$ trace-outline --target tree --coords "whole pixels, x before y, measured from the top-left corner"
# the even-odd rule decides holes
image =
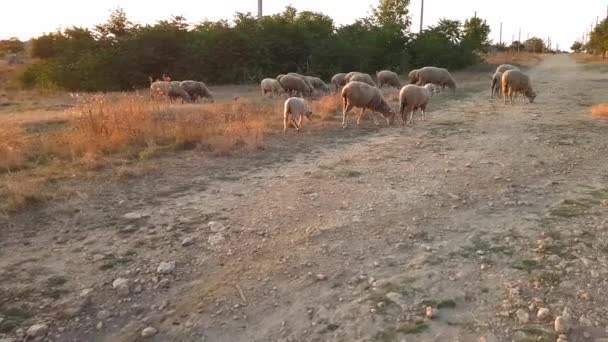
[[[575,41],[571,47],[571,50],[577,53],[579,53],[581,50],[583,46],[583,44],[581,42],[577,41]]]
[[[437,33],[447,38],[452,44],[456,44],[460,43],[461,39],[462,39],[463,33],[461,29],[461,22],[457,20],[449,20],[444,18],[439,20],[438,24],[429,28],[429,30]]]
[[[490,28],[486,21],[476,16],[466,20],[463,27],[464,35],[463,39],[474,51],[479,52],[487,52],[491,43],[490,39],[489,41]]]
[[[524,42],[524,46],[526,51],[534,53],[542,53],[545,49],[546,48],[544,42],[541,38],[536,37],[532,37]]]
[[[605,57],[608,50],[608,19],[604,19],[602,22],[597,25],[591,33],[589,37],[589,41],[587,47],[588,52],[599,54],[603,54]]]
[[[372,10],[372,14],[375,21],[382,26],[393,25],[399,26],[404,31],[408,31],[411,24],[408,7],[410,0],[379,0],[378,6]]]
[[[23,52],[25,47],[24,48],[24,43],[17,38],[16,37],[12,37],[12,38],[5,40],[0,40],[0,55],[7,54],[15,54]]]
[[[515,42],[514,40],[510,46],[510,49],[516,51],[520,51],[525,49],[524,44],[523,44],[519,41],[516,40]]]
[[[110,17],[106,23],[95,26],[95,29],[101,37],[105,37],[112,36],[118,38],[125,36],[133,27],[133,23],[129,21],[125,12],[122,8],[118,8],[111,13]]]

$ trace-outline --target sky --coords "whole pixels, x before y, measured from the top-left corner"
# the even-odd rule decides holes
[[[6,0],[0,6],[0,40],[15,36],[23,40],[38,36],[43,33],[72,26],[92,27],[96,24],[105,22],[112,10],[121,7],[125,10],[130,20],[142,24],[168,18],[172,15],[183,15],[190,23],[196,23],[205,19],[231,19],[236,11],[257,13],[257,0],[182,0],[178,1],[124,0],[89,1],[77,0]],[[554,46],[558,44],[561,49],[567,48],[595,23],[597,16],[606,16],[608,1],[602,0],[580,0],[568,7],[559,0],[425,0],[424,26],[435,24],[441,18],[463,20],[476,14],[487,21],[492,31],[490,39],[499,42],[500,23],[503,23],[503,41],[510,43],[513,38],[517,41],[520,27],[522,41],[535,35],[545,40],[550,36]],[[322,12],[330,16],[340,25],[352,23],[356,19],[367,15],[378,0],[264,0],[264,14],[272,14],[282,11],[289,3],[299,10],[309,10]],[[421,0],[411,0],[409,8],[413,23],[412,32],[419,31]]]

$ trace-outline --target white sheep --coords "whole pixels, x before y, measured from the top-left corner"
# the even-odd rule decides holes
[[[306,78],[311,84],[315,90],[317,90],[322,93],[325,94],[329,93],[330,89],[328,85],[320,78],[319,77],[305,76]]]
[[[307,76],[302,75],[298,73],[294,73],[292,72],[287,74],[287,75],[294,76],[301,78],[311,90],[312,90],[316,89],[314,87],[307,77]]]
[[[501,90],[501,85],[503,72],[498,71],[497,70],[492,77],[491,86],[491,97],[495,96],[494,95],[494,94],[499,95],[499,94]]]
[[[344,85],[349,83],[354,75],[360,74],[362,73],[357,71],[353,71],[346,74],[344,80]]]
[[[398,75],[395,72],[387,70],[383,70],[376,73],[376,77],[378,82],[378,87],[381,88],[385,85],[386,85],[397,88],[401,88],[401,82]]]
[[[172,82],[168,81],[156,81],[151,83],[150,88],[150,97],[154,99],[163,98],[167,98],[167,96],[172,103],[175,98],[182,98],[182,102],[191,102],[192,100],[191,96],[180,86],[179,82],[175,81]]]
[[[342,89],[341,96],[343,100],[343,117],[342,126],[347,127],[346,116],[349,111],[356,107],[362,109],[357,121],[358,126],[366,110],[369,109],[372,111],[372,118],[376,126],[380,125],[375,118],[375,113],[378,112],[382,114],[386,119],[388,125],[391,125],[394,119],[395,113],[393,109],[383,97],[381,91],[375,87],[363,82],[351,81]]]
[[[376,87],[376,83],[373,80],[369,74],[359,73],[357,73],[350,78],[349,83],[354,81],[357,82],[362,82],[370,85],[374,87]]]
[[[271,93],[271,97],[282,93],[283,90],[279,81],[275,79],[270,78],[266,78],[262,80],[260,84],[263,96],[264,96],[268,93]]]
[[[188,80],[179,82],[180,87],[186,91],[189,94],[193,101],[195,101],[199,98],[209,98],[210,102],[214,102],[214,98],[212,93],[203,82]]]
[[[302,126],[302,122],[304,115],[310,121],[312,121],[312,112],[306,100],[298,97],[291,97],[285,101],[284,106],[284,133],[286,133],[290,123],[299,131]]]
[[[346,84],[345,79],[347,74],[345,73],[337,73],[339,74],[335,74],[331,79],[331,83],[334,88],[335,88],[335,92],[338,93],[338,90],[343,86]]]
[[[426,120],[426,108],[430,99],[433,95],[435,86],[430,83],[424,86],[413,85],[411,84],[404,86],[399,93],[400,111],[403,125],[413,121],[415,111],[419,109],[421,110],[421,115],[423,120]],[[409,119],[407,118],[409,113]]]
[[[280,84],[285,91],[286,92],[291,95],[292,93],[298,94],[301,96],[311,96],[313,93],[313,88],[308,86],[304,80],[300,77],[292,75],[284,75],[279,80]]]
[[[511,69],[503,73],[502,80],[502,88],[504,103],[507,104],[507,97],[509,98],[512,105],[514,105],[513,98],[516,93],[522,93],[532,104],[537,95],[534,90],[533,90],[529,76],[518,70]]]
[[[411,71],[410,72],[408,75],[409,80],[410,78],[410,84],[416,84],[418,81],[419,75],[418,77],[419,69],[415,69]]]
[[[429,83],[432,83],[439,86],[444,90],[447,85],[454,93],[456,88],[456,84],[453,78],[447,69],[435,67],[424,67],[419,70],[417,74],[418,76],[418,81],[416,85],[423,86]]]
[[[496,72],[504,73],[505,72],[509,70],[520,70],[520,68],[516,66],[509,64],[503,64],[499,66],[498,66],[496,70]]]

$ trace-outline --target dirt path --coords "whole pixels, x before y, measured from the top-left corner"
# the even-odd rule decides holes
[[[158,330],[154,341],[475,341],[555,341],[554,316],[569,315],[569,341],[605,341],[608,336],[608,184],[606,123],[589,117],[589,106],[606,100],[606,75],[584,70],[567,56],[551,56],[530,72],[539,94],[536,103],[504,106],[500,100],[489,100],[489,89],[478,90],[482,80],[470,87],[466,96],[436,99],[432,107],[432,119],[407,128],[387,128],[377,131],[352,129],[329,132],[333,139],[310,137],[303,142],[288,138],[274,152],[239,160],[250,165],[202,164],[197,175],[196,157],[174,162],[165,180],[151,179],[122,185],[110,198],[89,198],[81,194],[70,202],[12,220],[0,245],[0,309],[0,320],[49,324],[51,341],[136,341],[148,325]],[[175,261],[175,269],[164,274],[156,270],[161,261]],[[127,288],[112,288],[116,277],[128,280]],[[436,318],[424,318],[427,307],[435,308]],[[549,308],[548,318],[537,318],[539,308]],[[20,298],[38,298],[26,306]]]

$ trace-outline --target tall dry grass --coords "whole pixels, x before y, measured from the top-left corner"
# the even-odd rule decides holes
[[[590,62],[597,63],[608,64],[608,58],[605,57],[601,55],[593,54],[579,53],[575,53],[574,56],[575,60],[583,62]]]
[[[543,58],[543,54],[532,53],[520,51],[521,52],[513,51],[506,51],[493,54],[488,54],[483,56],[483,61],[489,64],[524,64],[522,65],[530,64],[534,64],[540,62]]]

